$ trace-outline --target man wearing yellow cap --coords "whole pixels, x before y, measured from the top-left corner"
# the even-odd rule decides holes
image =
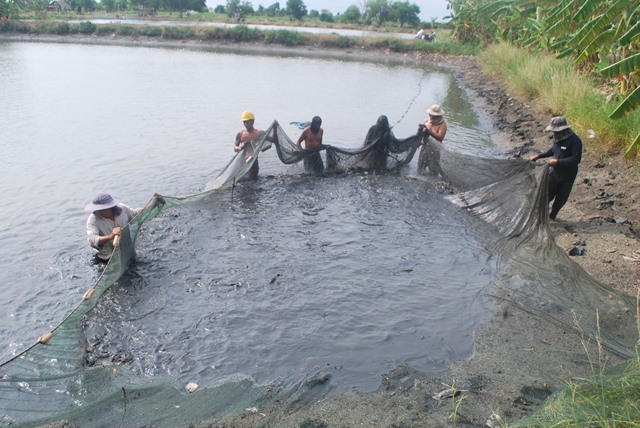
[[[255,117],[252,112],[247,110],[242,113],[241,119],[243,122],[245,129],[239,132],[236,136],[234,151],[239,152],[244,148],[246,144],[264,135],[265,131],[254,128]],[[257,179],[259,168],[258,160],[256,159],[251,168],[248,175],[249,179],[253,180]]]

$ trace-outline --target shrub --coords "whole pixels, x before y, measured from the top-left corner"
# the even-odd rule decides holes
[[[393,40],[389,43],[389,47],[392,51],[397,52],[404,52],[410,49],[408,47],[402,40],[397,39]]]
[[[253,41],[261,39],[261,34],[260,30],[250,28],[244,25],[239,25],[229,29],[226,34],[226,38],[237,42],[248,41]]]
[[[265,43],[277,43],[282,44],[288,46],[294,46],[303,45],[306,40],[304,36],[300,32],[287,30],[269,30],[265,32]]]
[[[79,24],[78,32],[84,34],[93,34],[96,30],[97,26],[93,23],[89,21],[84,21]]]
[[[151,37],[158,37],[162,36],[162,28],[157,26],[144,26],[139,29],[139,34],[144,36]]]
[[[103,35],[112,34],[116,32],[116,28],[112,25],[99,25],[101,26],[97,26],[95,33],[97,35]]]
[[[217,27],[197,27],[196,30],[196,36],[200,39],[206,40],[210,40],[223,39],[226,32],[225,28]]]
[[[337,47],[340,48],[348,48],[353,46],[357,44],[354,38],[347,36],[338,36],[338,37],[332,40],[328,41],[329,43],[327,44],[332,44]]]
[[[115,33],[121,36],[130,36],[135,35],[136,31],[133,26],[125,25],[118,25]]]
[[[71,29],[70,25],[66,22],[60,22],[56,24],[55,24],[53,28],[54,33],[60,35],[65,35],[69,34]]]
[[[195,32],[193,28],[189,27],[162,27],[162,37],[168,39],[186,39],[195,37]]]

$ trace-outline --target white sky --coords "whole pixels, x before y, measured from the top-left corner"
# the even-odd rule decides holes
[[[431,21],[432,18],[436,18],[439,21],[443,21],[443,18],[449,14],[446,8],[448,3],[447,0],[409,0],[409,2],[418,5],[421,11],[419,16],[422,21]],[[360,6],[361,0],[303,0],[308,10],[319,10],[326,9],[330,11],[334,14],[339,13],[343,13],[349,6],[353,5]],[[260,5],[267,7],[278,1],[283,9],[286,5],[286,0],[251,0],[255,9]],[[214,7],[219,4],[226,4],[226,0],[206,0],[207,6]]]

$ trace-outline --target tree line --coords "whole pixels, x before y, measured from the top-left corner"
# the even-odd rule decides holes
[[[226,13],[229,17],[239,13],[242,16],[288,17],[295,20],[302,20],[307,17],[330,23],[337,22],[357,24],[382,26],[386,23],[398,23],[401,27],[405,25],[416,26],[420,24],[420,9],[417,5],[406,0],[399,1],[379,0],[361,0],[359,5],[354,4],[350,6],[342,13],[334,14],[327,9],[317,10],[308,10],[303,0],[287,0],[283,8],[279,1],[265,7],[261,3],[257,9],[253,7],[252,2],[247,0],[227,0],[225,5],[219,5],[214,8],[214,13]]]
[[[324,22],[357,24],[382,26],[388,23],[396,23],[402,26],[420,26],[420,9],[417,5],[406,0],[359,0],[359,5],[351,5],[342,13],[333,14],[329,9],[315,10],[308,10],[303,0],[288,0],[284,3],[276,2],[266,6],[260,4],[256,9],[250,0],[227,0],[225,4],[218,4],[211,12],[218,14],[225,14],[229,17],[241,20],[251,16],[278,17],[283,17],[299,21],[306,19],[317,19]],[[109,13],[143,9],[154,11],[177,12],[193,11],[201,13],[210,12],[204,0],[63,0],[74,12],[85,13],[103,10]],[[52,0],[0,0],[0,15],[10,16],[18,13],[22,10],[45,11]]]

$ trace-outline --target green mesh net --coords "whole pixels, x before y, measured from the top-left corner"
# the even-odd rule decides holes
[[[624,357],[632,357],[638,337],[635,319],[635,300],[595,281],[556,246],[548,229],[547,192],[548,167],[517,159],[484,159],[452,152],[443,145],[419,134],[406,139],[396,139],[391,130],[371,129],[361,149],[345,149],[325,145],[313,150],[299,149],[275,121],[260,139],[254,141],[235,156],[216,178],[207,184],[204,192],[192,196],[154,198],[126,228],[120,243],[96,284],[90,287],[79,304],[54,330],[43,335],[39,341],[0,366],[0,425],[36,426],[51,421],[68,421],[79,426],[175,426],[209,418],[221,424],[248,408],[275,401],[298,402],[312,389],[317,396],[328,393],[324,380],[308,380],[294,390],[283,391],[274,386],[257,386],[248,379],[240,376],[221,379],[214,385],[206,385],[189,394],[183,386],[166,379],[139,379],[131,375],[125,366],[103,367],[84,367],[87,344],[82,325],[83,318],[96,304],[101,295],[121,277],[134,255],[136,237],[142,225],[163,212],[202,200],[242,179],[263,151],[273,146],[283,164],[297,163],[309,158],[322,163],[324,172],[338,175],[344,171],[374,169],[398,172],[408,165],[420,149],[418,170],[436,178],[424,180],[444,185],[450,192],[448,199],[462,210],[467,211],[477,234],[483,237],[492,255],[500,261],[499,281],[486,292],[492,296],[568,330],[598,331],[603,345],[612,352]]]

